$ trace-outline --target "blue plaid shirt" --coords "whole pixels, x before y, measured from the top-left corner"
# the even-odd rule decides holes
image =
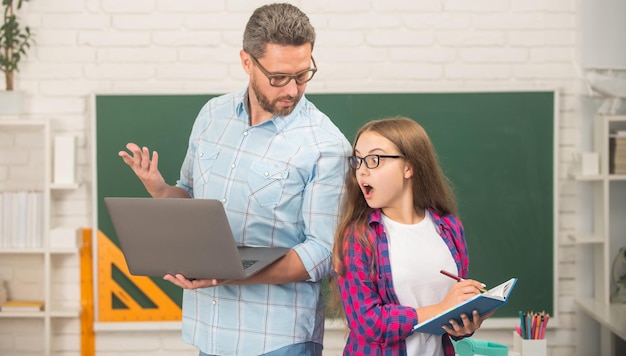
[[[322,343],[324,318],[320,281],[331,274],[331,252],[340,198],[347,169],[346,158],[351,152],[350,144],[332,121],[303,96],[294,111],[286,117],[278,117],[250,127],[247,109],[247,90],[212,98],[201,110],[194,124],[177,186],[187,190],[192,198],[214,198],[223,202],[238,245],[291,247],[297,252],[311,278],[307,281],[276,285],[263,284],[183,290],[183,339],[205,353],[224,355],[258,355],[292,344],[310,341]]]

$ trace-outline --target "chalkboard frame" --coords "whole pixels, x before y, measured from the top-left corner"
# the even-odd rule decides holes
[[[409,117],[421,123],[431,136],[443,168],[456,190],[469,177],[466,173],[472,166],[472,160],[456,162],[458,151],[446,149],[446,140],[462,142],[471,127],[456,128],[441,120],[429,120],[428,115],[442,116],[454,121],[462,117],[486,113],[501,116],[501,133],[527,146],[532,154],[530,158],[539,159],[544,170],[541,184],[548,187],[539,193],[541,197],[531,197],[549,203],[533,216],[543,226],[542,233],[547,241],[529,256],[528,265],[512,267],[507,256],[494,255],[482,256],[480,252],[481,245],[475,242],[473,218],[488,222],[493,212],[481,212],[484,216],[472,215],[480,212],[470,212],[462,194],[458,194],[460,217],[464,222],[470,250],[470,278],[479,279],[488,285],[495,285],[513,276],[521,278],[509,305],[504,307],[491,319],[499,319],[509,325],[519,310],[545,310],[556,318],[557,309],[557,246],[556,242],[558,222],[557,199],[557,93],[551,90],[543,91],[525,90],[518,91],[443,92],[433,93],[381,93],[307,94],[307,98],[331,117],[352,143],[357,127],[369,120],[399,115]],[[177,178],[179,167],[185,152],[191,124],[204,102],[219,94],[182,94],[118,95],[104,94],[94,96],[95,117],[94,129],[96,172],[95,176],[95,226],[117,242],[102,202],[103,196],[148,196],[138,180],[117,156],[117,151],[122,150],[129,137],[146,139],[137,142],[159,151],[161,166],[167,181],[173,184]],[[524,290],[546,284],[550,286],[541,298],[534,298]],[[515,130],[533,130],[532,125],[539,125],[536,137],[515,137]],[[114,176],[117,186],[112,189],[101,189],[106,178]],[[487,199],[489,195],[482,186],[472,193]],[[172,287],[156,277],[154,281],[167,291]],[[520,249],[519,241],[513,241],[507,249],[516,251]],[[523,155],[513,156],[525,164],[532,163]],[[155,124],[156,118],[163,123],[176,123],[163,128]],[[532,258],[545,260],[539,267],[533,265]],[[504,179],[514,172],[505,171],[497,172]],[[520,227],[518,221],[509,221],[505,226]],[[461,150],[469,155],[473,149],[471,145]],[[493,267],[496,271],[488,276],[484,269]],[[172,298],[179,304],[178,291],[174,291]],[[174,142],[176,149],[162,149]],[[536,269],[519,274],[520,269]],[[535,152],[549,148],[549,152]],[[488,144],[479,140],[475,144]],[[494,120],[494,116],[483,119]],[[533,140],[541,141],[539,146]]]

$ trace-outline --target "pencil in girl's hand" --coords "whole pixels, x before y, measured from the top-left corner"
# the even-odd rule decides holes
[[[457,282],[464,281],[464,279],[456,275],[451,273],[444,270],[440,270],[440,273],[445,275],[451,278],[456,280]],[[479,288],[480,292],[483,293],[488,292],[488,291],[485,287],[485,285],[481,283],[483,287],[484,288]]]
[[[451,278],[456,280],[458,282],[463,280],[462,278],[457,276],[457,275],[451,273],[444,270],[440,270],[440,273],[445,275]]]

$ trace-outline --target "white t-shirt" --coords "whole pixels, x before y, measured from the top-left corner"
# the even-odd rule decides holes
[[[409,306],[416,308],[439,303],[444,298],[455,281],[441,274],[442,269],[454,273],[458,272],[456,264],[449,249],[439,234],[430,214],[426,209],[425,217],[420,223],[408,225],[395,222],[383,214],[382,219],[386,234],[388,239],[390,262],[394,288],[401,305]],[[406,339],[407,355],[412,356],[443,356],[443,348],[441,342],[441,336],[421,333],[415,333]]]

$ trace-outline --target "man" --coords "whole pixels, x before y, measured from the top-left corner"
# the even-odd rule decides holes
[[[324,320],[320,281],[331,274],[331,252],[337,212],[346,169],[346,158],[351,152],[350,144],[329,118],[304,97],[306,86],[317,70],[312,54],[316,34],[307,16],[294,6],[287,4],[271,4],[254,10],[245,29],[240,57],[243,68],[249,76],[248,88],[212,99],[200,111],[192,129],[187,153],[182,165],[180,178],[174,187],[167,184],[158,169],[158,153],[154,151],[151,158],[148,148],[129,143],[119,155],[133,170],[153,197],[213,198],[223,202],[238,245],[291,247],[285,256],[264,270],[245,280],[227,281],[214,279],[190,280],[181,275],[166,275],[165,279],[183,288],[183,339],[200,350],[200,355],[321,355]]]

